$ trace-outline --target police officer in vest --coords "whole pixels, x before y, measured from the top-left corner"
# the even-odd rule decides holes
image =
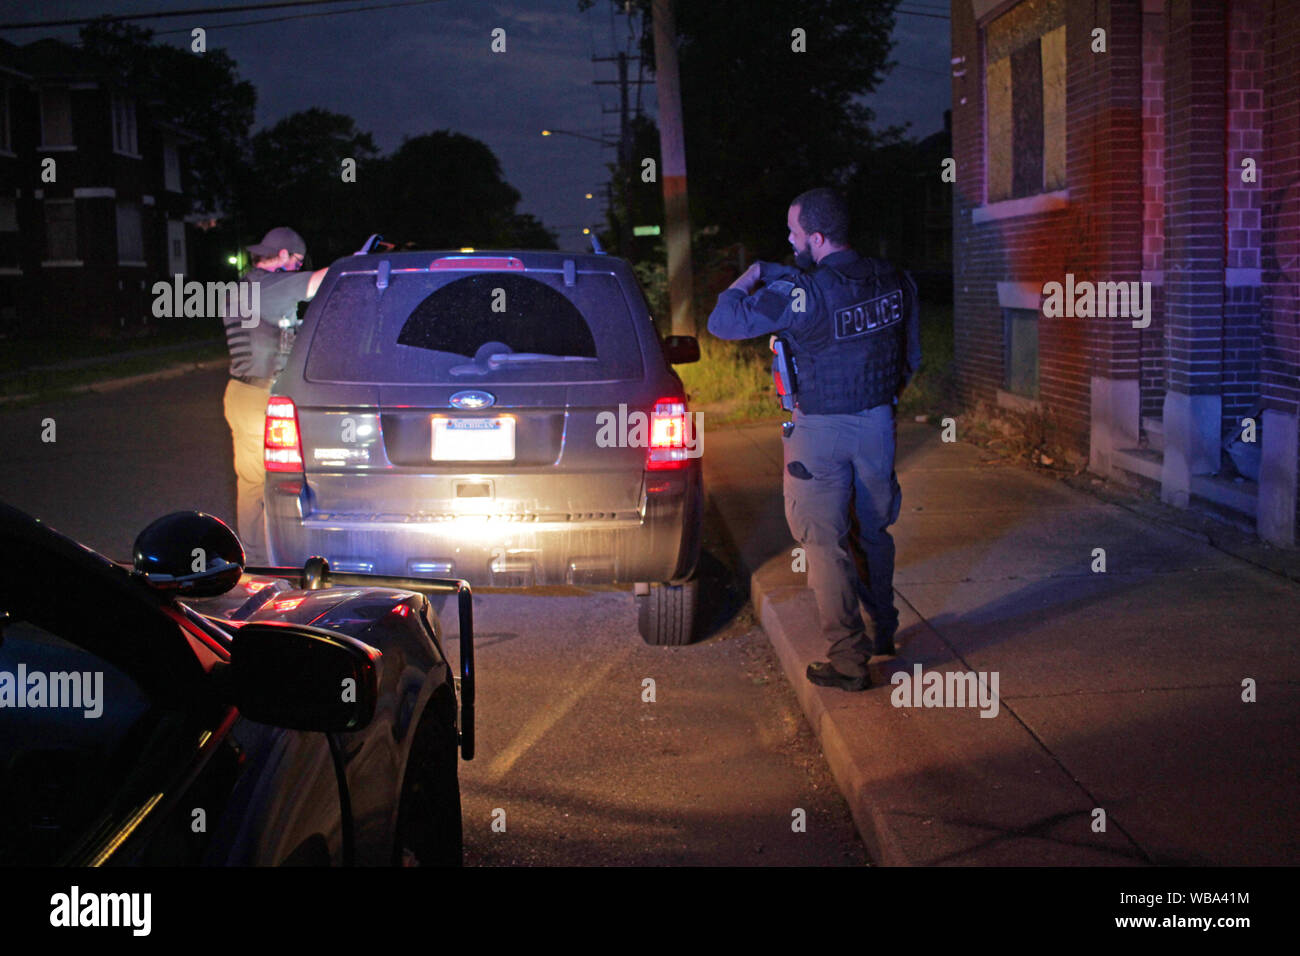
[[[328,270],[301,272],[307,250],[302,236],[286,226],[270,229],[261,242],[247,247],[254,263],[241,281],[258,283],[258,313],[248,317],[232,314],[223,317],[231,359],[230,378],[224,396],[224,410],[232,435],[237,491],[237,528],[249,565],[261,565],[267,562],[264,504],[264,430],[266,410],[272,382],[284,367],[292,337],[289,332],[296,322],[298,301],[312,299]]]
[[[815,684],[857,692],[870,686],[868,661],[874,650],[891,654],[899,617],[893,601],[894,542],[887,528],[898,518],[902,498],[894,470],[895,440],[894,408],[899,393],[920,364],[919,315],[916,288],[910,276],[881,260],[861,257],[848,246],[849,214],[843,198],[832,189],[817,188],[798,195],[789,208],[787,222],[797,268],[757,261],[722,294],[708,321],[709,332],[725,340],[770,335],[787,357],[794,419],[783,428],[785,512],[792,535],[805,549],[809,585],[815,593],[822,633],[829,643],[829,661],[810,664],[806,676]],[[859,577],[852,550],[855,544],[864,561],[868,580]],[[856,542],[850,528],[850,507],[857,519]],[[862,609],[870,620],[874,635],[868,633]]]

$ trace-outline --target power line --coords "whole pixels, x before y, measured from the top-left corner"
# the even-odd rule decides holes
[[[935,13],[925,13],[897,8],[895,12],[901,14],[925,18],[930,18],[949,21],[951,16]]]
[[[220,24],[218,29],[225,30],[252,25],[331,16],[351,13],[432,4],[442,0],[405,0],[405,2],[393,2],[340,10],[323,11],[315,13],[303,13],[274,17]],[[189,27],[155,32],[156,37],[191,32]]]
[[[86,25],[102,21],[119,22],[168,18],[172,17],[238,13],[251,11],[316,6],[347,2],[354,0],[277,0],[277,2],[246,4],[235,6],[207,7],[149,13],[113,15],[85,18],[70,18],[54,20],[0,23],[0,29],[23,29]]]
[[[904,63],[895,63],[894,65],[905,69],[909,69],[934,75],[947,77],[951,75],[948,72],[935,70]]]

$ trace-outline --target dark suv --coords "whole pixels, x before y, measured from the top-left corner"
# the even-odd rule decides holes
[[[489,586],[634,582],[642,636],[652,644],[684,644],[692,637],[703,500],[699,415],[688,413],[683,385],[669,363],[698,360],[698,344],[690,337],[659,338],[630,264],[615,257],[544,251],[410,252],[356,255],[334,263],[304,317],[285,370],[273,388],[267,411],[265,496],[272,563],[294,566],[317,554],[341,571],[450,576]]]

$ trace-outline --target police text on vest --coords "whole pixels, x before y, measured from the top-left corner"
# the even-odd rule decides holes
[[[855,338],[901,322],[903,317],[902,306],[902,290],[896,290],[885,295],[836,310],[834,314],[836,338],[841,339]]]

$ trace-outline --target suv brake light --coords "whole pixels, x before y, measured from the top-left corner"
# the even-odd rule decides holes
[[[453,269],[458,270],[513,270],[524,271],[525,267],[522,261],[514,257],[454,256],[445,256],[434,260],[428,267],[433,270]]]
[[[264,442],[264,455],[265,469],[269,472],[303,472],[303,462],[298,424],[295,405],[291,399],[277,396],[269,399],[266,412]]]
[[[686,445],[686,407],[683,401],[671,397],[660,399],[654,406],[650,421],[650,440],[646,463],[647,470],[683,469],[688,461],[688,451]]]

